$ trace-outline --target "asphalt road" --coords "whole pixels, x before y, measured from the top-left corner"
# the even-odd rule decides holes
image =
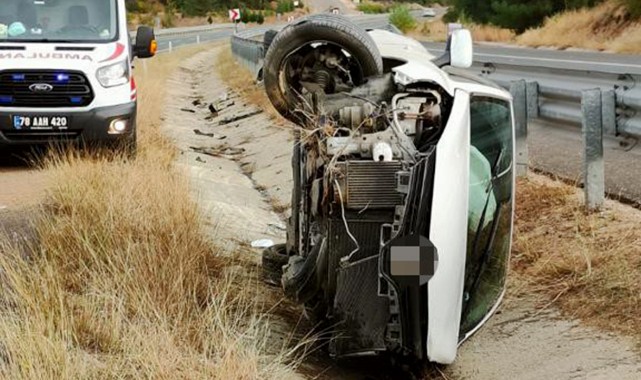
[[[583,142],[581,133],[577,133],[577,129],[573,127],[565,127],[538,121],[529,124],[528,143],[530,166],[536,169],[563,179],[571,183],[582,184],[584,168],[583,163]],[[641,145],[635,140],[624,140],[606,137],[604,141],[604,153],[606,192],[613,198],[641,206],[641,164]]]
[[[314,14],[315,13],[325,12],[332,8],[338,8],[342,14],[347,14],[355,12],[355,6],[348,1],[350,0],[310,0],[309,3],[310,8]]]
[[[565,69],[632,74],[641,74],[641,57],[637,55],[627,55],[596,52],[542,49],[524,48],[480,43],[475,45],[475,60],[481,62],[510,63],[536,66],[544,68]],[[430,52],[436,53],[443,52],[445,43],[436,43],[424,42],[423,45],[427,47]]]

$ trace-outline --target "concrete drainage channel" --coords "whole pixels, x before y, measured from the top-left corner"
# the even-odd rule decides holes
[[[193,71],[185,68],[191,66],[203,66],[212,61],[212,53],[205,53],[197,56],[185,63],[185,67],[172,80],[172,100],[166,114],[166,131],[176,142],[181,152],[178,165],[185,167],[190,175],[195,196],[205,215],[210,216],[212,220],[211,231],[219,238],[249,243],[254,240],[266,238],[280,241],[284,241],[284,228],[280,217],[274,212],[266,201],[267,197],[277,196],[279,191],[277,187],[266,188],[262,193],[256,189],[256,185],[247,175],[252,171],[246,161],[248,156],[252,154],[246,131],[241,132],[241,122],[249,122],[253,125],[263,125],[268,123],[265,116],[255,112],[250,115],[245,114],[243,101],[232,92],[222,91],[201,92],[203,85],[199,85]],[[226,118],[230,115],[246,115],[233,122]],[[261,168],[262,172],[271,168]],[[217,127],[212,132],[212,125]]]
[[[208,219],[208,233],[230,246],[266,238],[278,242],[285,241],[284,214],[275,212],[274,205],[281,212],[289,202],[291,183],[290,161],[291,141],[290,129],[274,126],[268,116],[230,91],[215,74],[212,63],[220,49],[199,54],[186,61],[171,82],[172,101],[165,114],[165,128],[182,152],[178,162],[190,175],[196,199]],[[533,379],[544,378],[569,379],[593,376],[601,378],[636,379],[641,366],[631,341],[581,327],[576,321],[564,320],[552,309],[537,313],[533,299],[508,298],[500,313],[476,336],[462,347],[457,362],[445,370],[448,378],[500,379],[504,378]],[[321,378],[371,379],[402,378],[389,373],[390,369],[371,362],[357,363],[347,368],[328,361],[305,365],[304,372],[316,375],[330,367]],[[252,260],[261,261],[257,249]],[[294,328],[294,324],[281,326],[286,330]],[[292,308],[299,316],[302,311]]]

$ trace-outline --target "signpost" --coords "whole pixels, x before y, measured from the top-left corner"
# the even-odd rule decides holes
[[[235,24],[235,30],[237,33],[237,25],[241,18],[241,14],[240,9],[236,9],[238,8],[234,9],[230,9],[229,12],[229,17],[231,21]]]

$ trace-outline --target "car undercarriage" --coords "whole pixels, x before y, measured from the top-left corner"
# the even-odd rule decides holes
[[[332,336],[329,348],[331,356],[342,357],[388,353],[449,364],[454,360],[457,345],[478,328],[492,313],[502,297],[511,241],[513,197],[513,127],[510,97],[500,89],[445,66],[456,66],[457,47],[467,36],[461,33],[442,58],[432,57],[409,39],[380,31],[365,32],[341,16],[315,15],[291,24],[273,37],[264,62],[264,86],[276,110],[297,125],[292,162],[294,185],[286,245],[266,250],[266,266],[287,297],[304,306],[309,317],[328,326]]]

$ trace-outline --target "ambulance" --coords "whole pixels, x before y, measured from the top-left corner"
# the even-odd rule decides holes
[[[125,146],[135,151],[136,135],[137,92],[131,64],[135,58],[148,58],[154,56],[157,48],[153,29],[144,26],[139,28],[133,41],[128,32],[125,0],[3,0],[0,9],[0,146],[47,144],[62,141],[75,141],[98,146]]]

